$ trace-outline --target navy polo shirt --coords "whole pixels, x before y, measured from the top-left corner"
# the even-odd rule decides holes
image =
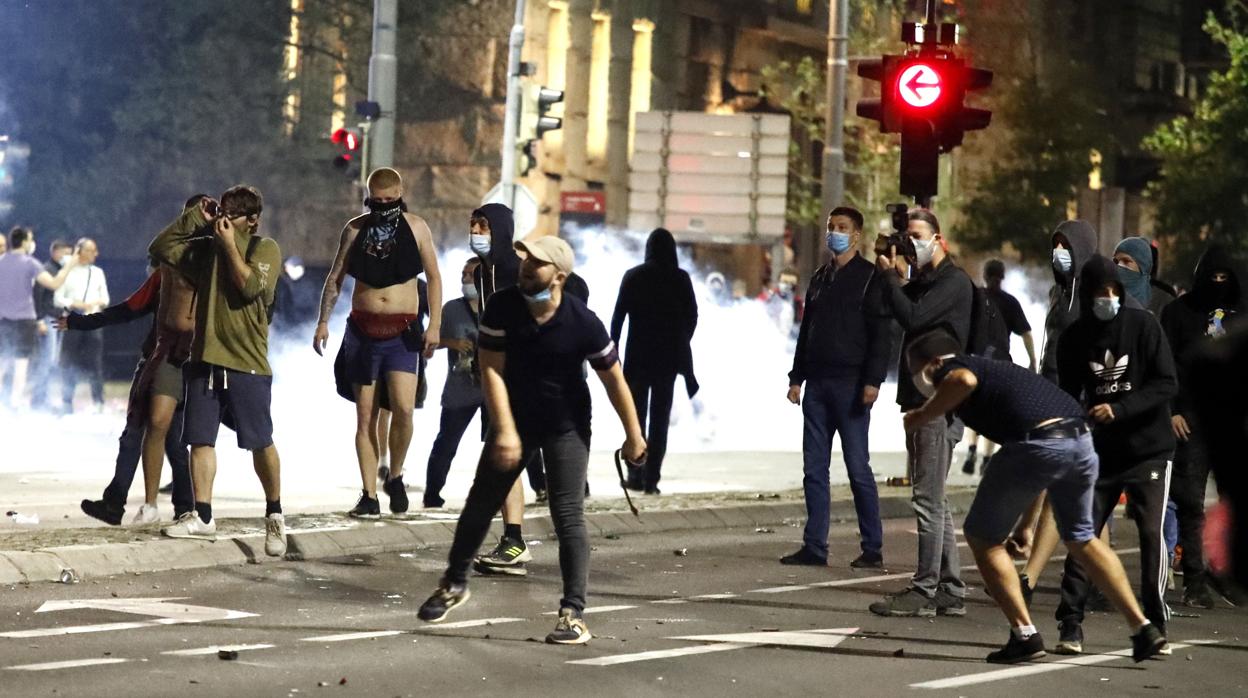
[[[1085,415],[1077,401],[1059,387],[1041,376],[1013,363],[968,355],[959,355],[945,361],[932,378],[937,384],[955,369],[967,369],[977,378],[977,386],[968,398],[957,408],[956,413],[971,429],[999,444],[1019,441],[1039,423],[1057,418],[1081,418]]]
[[[522,436],[540,436],[576,430],[588,433],[591,417],[590,393],[582,367],[586,360],[596,370],[607,370],[619,361],[616,347],[601,321],[580,299],[565,293],[553,317],[540,326],[533,317],[519,288],[513,286],[497,292],[488,301],[480,322],[479,348],[505,354],[504,379],[517,428]]]

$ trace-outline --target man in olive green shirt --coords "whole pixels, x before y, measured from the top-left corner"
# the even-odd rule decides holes
[[[153,241],[148,252],[155,258],[176,268],[193,286],[196,294],[195,333],[190,359],[183,368],[186,391],[183,439],[191,446],[191,466],[196,508],[162,531],[170,537],[215,539],[216,528],[211,509],[212,488],[216,470],[215,442],[221,422],[235,430],[239,447],[252,452],[255,469],[266,496],[266,554],[282,557],[287,549],[280,500],[280,460],[272,439],[271,398],[272,372],[267,358],[269,321],[282,259],[277,242],[257,234],[263,199],[253,187],[235,186],[223,194],[219,207],[209,199],[186,211]]]

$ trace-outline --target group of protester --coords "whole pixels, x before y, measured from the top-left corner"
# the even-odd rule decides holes
[[[849,564],[858,569],[884,565],[878,498],[867,442],[870,409],[886,372],[891,322],[903,328],[897,399],[903,413],[918,540],[917,568],[907,588],[870,605],[870,611],[883,616],[958,616],[966,613],[956,534],[944,489],[954,448],[968,427],[1002,448],[983,463],[983,476],[963,529],[987,588],[1010,622],[1010,640],[987,660],[1008,663],[1043,657],[1046,648],[1027,611],[1040,574],[1061,539],[1068,549],[1056,616],[1060,638],[1053,650],[1066,654],[1082,653],[1082,625],[1093,583],[1131,624],[1135,660],[1170,652],[1164,636],[1171,615],[1164,598],[1169,557],[1162,531],[1168,499],[1174,498],[1182,556],[1185,605],[1212,608],[1211,589],[1223,591],[1206,569],[1201,544],[1209,461],[1201,446],[1202,427],[1194,414],[1195,387],[1186,374],[1193,356],[1235,322],[1240,303],[1238,277],[1225,253],[1212,247],[1196,267],[1190,292],[1179,297],[1156,277],[1157,248],[1138,236],[1120,241],[1111,260],[1099,255],[1096,231],[1084,221],[1063,222],[1052,235],[1054,276],[1039,372],[1030,328],[1017,301],[1000,289],[1004,265],[994,260],[985,265],[986,288],[978,288],[953,260],[936,216],[925,210],[910,211],[906,232],[914,251],[903,255],[895,246],[868,264],[857,252],[864,219],[856,209],[838,208],[828,218],[829,262],[817,270],[809,285],[788,392],[790,402],[802,404],[805,423],[803,446],[808,519],[801,549],[781,559],[784,564],[827,565],[830,444],[838,433],[860,526],[861,554]],[[1141,540],[1140,607],[1113,552],[1099,537],[1124,492]],[[1010,334],[1022,336],[1031,370],[1013,364],[1009,352]],[[965,471],[974,472],[975,443],[972,439]],[[1024,572],[1016,573],[1013,558],[1028,559]]]

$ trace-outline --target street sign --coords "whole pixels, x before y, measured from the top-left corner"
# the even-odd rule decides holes
[[[538,221],[538,201],[532,192],[522,184],[513,184],[515,188],[515,200],[513,209],[514,231],[514,240],[521,240],[535,229]],[[504,198],[502,184],[496,184],[484,197],[482,204],[493,203],[501,203],[511,206]]]
[[[67,635],[189,623],[196,623],[238,619],[256,616],[255,613],[178,603],[183,597],[164,598],[120,598],[46,601],[35,613],[40,613],[78,609],[94,609],[146,616],[157,616],[156,620],[135,621],[32,629],[0,633],[0,638],[26,638]]]
[[[941,97],[942,87],[940,75],[929,65],[922,63],[915,63],[902,71],[898,80],[898,89],[901,97],[906,104],[916,108],[924,108],[932,105]]]

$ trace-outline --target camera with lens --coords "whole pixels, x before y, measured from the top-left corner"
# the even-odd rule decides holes
[[[874,246],[874,250],[877,255],[893,256],[894,254],[899,255],[913,262],[917,256],[913,242],[907,233],[908,223],[908,207],[906,203],[887,204],[886,210],[891,216],[892,233],[877,236]]]

